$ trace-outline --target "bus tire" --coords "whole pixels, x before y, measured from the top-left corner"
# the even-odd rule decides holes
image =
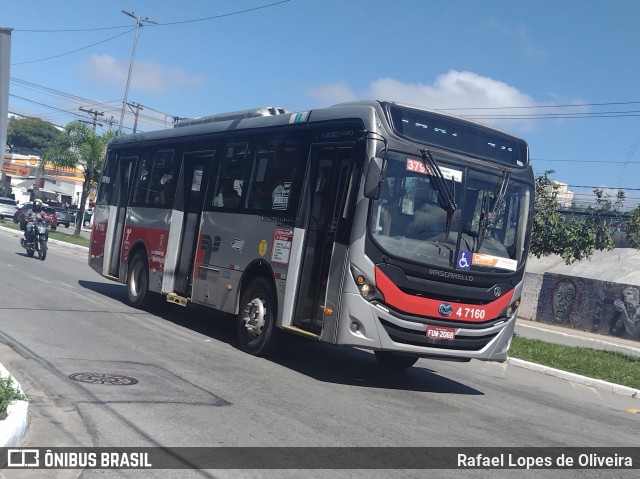
[[[276,350],[282,333],[275,324],[276,320],[276,306],[275,295],[269,283],[263,278],[256,278],[250,282],[242,294],[237,321],[237,330],[240,349],[252,355],[265,357],[272,354]]]
[[[138,252],[132,259],[128,269],[127,278],[127,303],[137,309],[143,309],[149,305],[151,293],[149,290],[149,272],[146,259]]]
[[[374,351],[374,355],[378,361],[383,367],[391,369],[406,369],[413,366],[417,362],[419,358],[418,356],[409,356],[396,353],[388,351]]]

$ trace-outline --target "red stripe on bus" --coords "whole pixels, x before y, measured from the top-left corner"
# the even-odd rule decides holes
[[[485,305],[470,304],[457,302],[449,302],[435,299],[431,299],[408,294],[399,289],[377,266],[375,272],[376,286],[384,296],[385,303],[397,310],[409,314],[468,322],[482,322],[494,319],[512,302],[513,290],[490,303]],[[439,306],[444,303],[449,303],[453,309],[452,313],[445,317],[439,313]],[[479,314],[475,311],[484,311],[484,314]]]

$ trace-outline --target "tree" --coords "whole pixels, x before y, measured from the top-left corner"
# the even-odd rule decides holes
[[[615,247],[611,233],[611,226],[622,223],[622,215],[620,211],[625,198],[624,192],[619,190],[614,201],[609,195],[598,189],[593,189],[596,196],[596,205],[581,209],[578,214],[566,215],[561,212],[553,181],[549,177],[555,171],[549,170],[535,179],[536,188],[535,207],[530,252],[538,258],[552,254],[560,255],[568,264],[590,257],[594,251],[610,250]]]
[[[43,152],[41,167],[47,162],[56,168],[76,168],[82,170],[84,178],[75,231],[74,235],[79,237],[83,221],[85,204],[92,187],[97,186],[103,166],[104,157],[109,139],[113,137],[115,133],[109,132],[99,135],[84,123],[80,121],[73,121],[66,126],[63,133],[57,141]]]
[[[7,143],[15,147],[20,147],[43,151],[57,141],[61,137],[61,132],[51,123],[35,118],[18,119],[13,117],[9,119],[7,130]]]

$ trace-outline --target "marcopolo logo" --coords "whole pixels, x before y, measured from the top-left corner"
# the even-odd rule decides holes
[[[447,303],[441,303],[438,308],[438,311],[441,316],[446,317],[447,317],[452,313],[453,309],[451,305]]]

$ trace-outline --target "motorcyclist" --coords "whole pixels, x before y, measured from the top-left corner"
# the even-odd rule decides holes
[[[42,209],[42,201],[39,199],[35,199],[33,202],[32,209],[28,210],[26,214],[25,222],[26,222],[24,234],[24,238],[27,243],[33,242],[33,238],[34,228],[36,223],[41,221],[45,221],[44,213]]]

